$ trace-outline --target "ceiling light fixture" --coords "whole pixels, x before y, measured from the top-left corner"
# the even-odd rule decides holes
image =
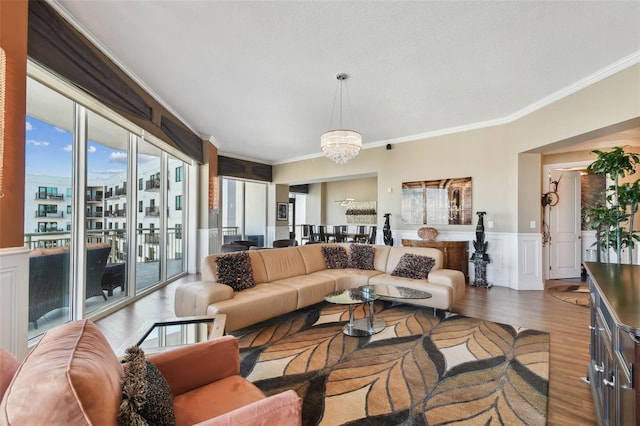
[[[339,129],[329,131],[321,135],[321,149],[327,157],[338,164],[344,164],[357,156],[362,148],[362,135],[356,131],[344,129],[342,120],[343,116],[343,86],[347,89],[345,80],[349,77],[346,73],[341,73],[336,75],[337,81],[330,122],[330,128],[332,128],[333,118],[337,98],[338,86],[340,90],[340,124]],[[347,91],[347,100],[352,122],[353,125],[353,117],[351,109],[349,96]]]

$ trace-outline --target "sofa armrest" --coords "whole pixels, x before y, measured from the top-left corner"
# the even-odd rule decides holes
[[[453,299],[452,304],[461,298],[464,294],[466,290],[465,278],[463,273],[461,271],[449,269],[437,269],[430,272],[427,279],[430,283],[446,285],[452,288],[453,294]]]
[[[225,284],[208,281],[197,281],[183,284],[177,287],[175,294],[174,305],[174,309],[177,316],[187,316],[206,315],[208,306],[216,302],[233,298],[235,293],[232,288]]]
[[[302,400],[293,390],[289,390],[252,403],[222,415],[197,424],[197,426],[235,426],[240,425],[263,426],[277,425],[282,426],[298,426],[302,424]]]
[[[148,354],[147,359],[157,366],[166,379],[171,389],[173,395],[178,395],[203,386],[216,381],[239,373],[239,359],[238,340],[233,336],[224,336],[204,342],[194,344],[154,354]]]

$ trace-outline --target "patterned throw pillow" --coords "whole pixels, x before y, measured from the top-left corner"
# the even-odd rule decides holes
[[[176,425],[172,394],[166,379],[153,363],[146,360],[144,353],[139,347],[135,346],[127,349],[124,361],[128,363],[122,382],[122,400],[118,415],[118,422],[122,425]]]
[[[410,253],[404,253],[391,274],[392,276],[396,276],[417,279],[426,279],[430,271],[435,264],[435,259],[427,256],[418,255]]]
[[[234,291],[239,291],[250,288],[255,286],[255,282],[248,252],[238,252],[218,257],[216,259],[218,281],[232,287]]]
[[[349,267],[358,269],[367,270],[374,270],[374,259],[375,249],[373,245],[361,244],[351,244],[350,248],[349,259]]]
[[[343,269],[348,267],[348,258],[347,253],[344,247],[340,246],[323,246],[322,249],[323,256],[328,269]]]

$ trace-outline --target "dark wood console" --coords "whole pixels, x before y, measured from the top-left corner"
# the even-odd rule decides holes
[[[588,377],[593,394],[595,410],[599,425],[637,425],[640,420],[640,394],[638,387],[640,380],[640,265],[625,265],[585,262],[585,267],[588,273],[591,298],[591,332],[590,353],[591,359],[588,371]]]
[[[464,273],[466,283],[469,282],[468,270],[469,264],[469,241],[434,241],[418,240],[402,239],[402,246],[427,247],[440,249],[443,253],[443,268],[448,269],[458,270]]]

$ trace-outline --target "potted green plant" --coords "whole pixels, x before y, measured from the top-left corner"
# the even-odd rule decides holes
[[[606,254],[606,262],[609,263],[609,250],[613,249],[617,256],[617,263],[621,263],[621,253],[624,248],[629,248],[629,263],[633,262],[633,249],[636,241],[640,241],[639,237],[633,228],[634,222],[633,218],[638,209],[640,201],[640,188],[639,179],[632,183],[626,183],[620,184],[620,178],[635,174],[635,165],[640,162],[638,154],[625,152],[622,147],[615,147],[611,151],[605,152],[598,150],[591,151],[598,156],[596,160],[587,167],[587,172],[610,179],[613,183],[605,189],[606,206],[602,206],[590,209],[586,214],[587,218],[591,223],[591,227],[596,230],[597,247]]]

